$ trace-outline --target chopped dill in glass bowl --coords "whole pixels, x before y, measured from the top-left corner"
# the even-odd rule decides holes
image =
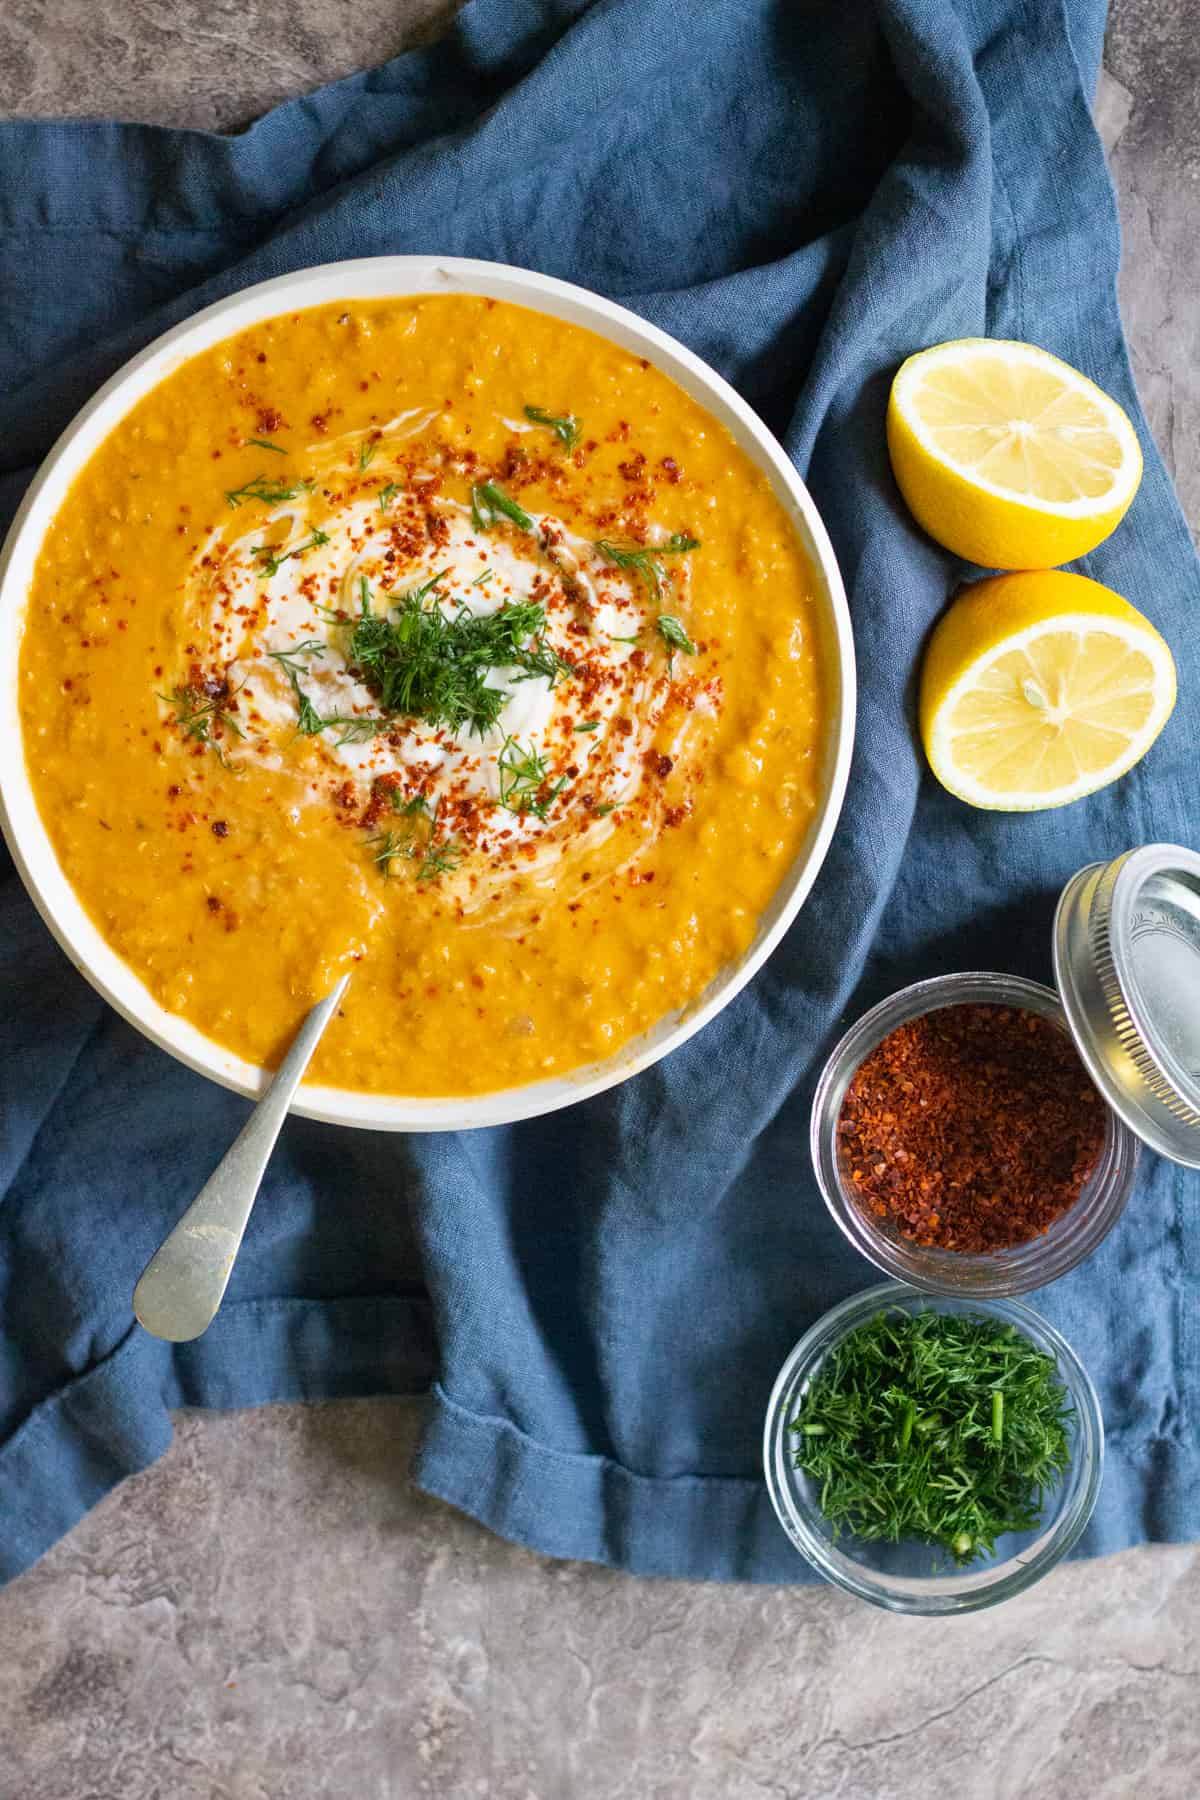
[[[860,1597],[892,1610],[925,1613],[964,1612],[992,1604],[1038,1581],[1077,1542],[1096,1503],[1103,1460],[1103,1428],[1094,1389],[1072,1349],[1046,1321],[1021,1302],[926,1295],[899,1284],[885,1284],[836,1306],[800,1341],[782,1369],[768,1411],[764,1443],[768,1487],[779,1519],[797,1547],[823,1575]]]

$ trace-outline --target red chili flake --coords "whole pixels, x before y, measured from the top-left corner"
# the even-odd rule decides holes
[[[213,835],[219,839],[223,839],[227,837],[230,829],[228,824],[224,819],[219,819],[212,822],[211,829]]]
[[[372,778],[370,797],[359,821],[362,828],[372,829],[383,815],[394,810],[392,796],[394,791],[403,784],[400,773],[390,772]]]
[[[672,457],[664,457],[660,462],[659,466],[670,483],[678,484],[681,478],[681,470],[677,462]]]
[[[256,425],[259,432],[265,436],[277,430],[284,425],[283,415],[275,408],[263,408],[257,413]]]
[[[838,1148],[844,1177],[863,1207],[916,1244],[975,1254],[1013,1247],[1043,1234],[1077,1199],[1100,1158],[1106,1131],[1104,1107],[1067,1035],[1051,1021],[1026,1009],[980,1004],[942,1008],[897,1027],[863,1061],[849,1085],[837,1123]]]
[[[643,452],[637,450],[629,460],[618,462],[618,469],[623,479],[630,483],[637,483],[640,479],[646,463],[646,458]]]
[[[670,775],[674,767],[674,761],[669,755],[652,751],[647,753],[646,758],[648,765],[654,774],[663,779]]]

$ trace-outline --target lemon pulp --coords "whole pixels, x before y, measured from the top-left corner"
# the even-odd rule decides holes
[[[888,442],[897,482],[913,515],[937,541],[973,561],[1006,569],[1047,567],[1085,553],[1113,531],[1135,494],[1143,466],[1135,432],[1121,408],[1078,371],[1037,347],[1004,340],[977,339],[943,344],[909,358],[897,374],[889,403]]]
[[[1068,803],[1116,778],[1144,755],[1170,714],[1175,694],[1174,665],[1166,642],[1132,606],[1099,584],[1064,572],[1036,572],[995,578],[970,587],[951,607],[932,636],[922,672],[921,730],[933,770],[948,789],[977,806],[1029,811]]]

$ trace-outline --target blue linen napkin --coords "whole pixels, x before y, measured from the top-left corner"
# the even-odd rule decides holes
[[[850,593],[861,672],[861,725],[846,814],[816,891],[767,968],[720,1018],[666,1062],[598,1101],[508,1130],[405,1140],[290,1122],[267,1178],[223,1312],[204,1339],[173,1350],[132,1324],[129,1293],[145,1259],[235,1135],[247,1106],[167,1059],[105,1007],[50,939],[7,863],[0,891],[0,1578],[25,1568],[111,1486],[165,1449],[169,1409],[434,1388],[416,1480],[505,1534],[542,1550],[651,1573],[791,1581],[808,1572],[775,1524],[758,1472],[761,1417],[778,1363],[818,1313],[875,1277],[830,1225],[808,1166],[806,1131],[814,1072],[844,1020],[899,984],[948,968],[995,966],[1047,979],[1052,900],[1075,868],[1148,839],[1200,842],[1190,750],[1200,723],[1197,572],[1184,525],[1137,408],[1113,295],[1118,228],[1088,102],[1099,67],[1104,0],[808,0],[473,0],[443,43],[279,109],[236,138],[99,123],[0,126],[0,495],[10,513],[36,461],[75,409],[131,351],[207,302],[262,278],[333,258],[388,252],[460,253],[522,263],[610,294],[683,339],[735,383],[783,438],[829,523]],[[949,799],[924,772],[912,729],[912,671],[926,630],[964,570],[909,522],[889,475],[882,429],[887,380],[902,357],[929,342],[983,332],[1035,340],[1083,368],[1132,411],[1144,441],[1146,478],[1126,523],[1085,566],[1146,610],[1174,644],[1182,686],[1175,719],[1144,764],[1115,787],[1058,815],[983,816]],[[1126,1215],[1097,1255],[1038,1299],[1096,1378],[1109,1431],[1108,1472],[1085,1552],[1196,1532],[1198,1335],[1190,1294],[1200,1216],[1193,1179],[1150,1158]]]

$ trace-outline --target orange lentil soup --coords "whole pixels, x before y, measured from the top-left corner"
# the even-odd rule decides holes
[[[163,1006],[254,1064],[274,1064],[305,1011],[347,970],[355,979],[314,1060],[311,1079],[342,1088],[420,1096],[483,1093],[592,1065],[692,1000],[752,941],[759,917],[801,846],[822,792],[821,620],[812,571],[770,486],[714,419],[651,364],[584,330],[506,303],[443,296],[316,308],[266,321],[183,364],[125,416],[79,476],[45,540],[32,591],[20,660],[23,732],[36,799],[66,875],[102,933]]]

